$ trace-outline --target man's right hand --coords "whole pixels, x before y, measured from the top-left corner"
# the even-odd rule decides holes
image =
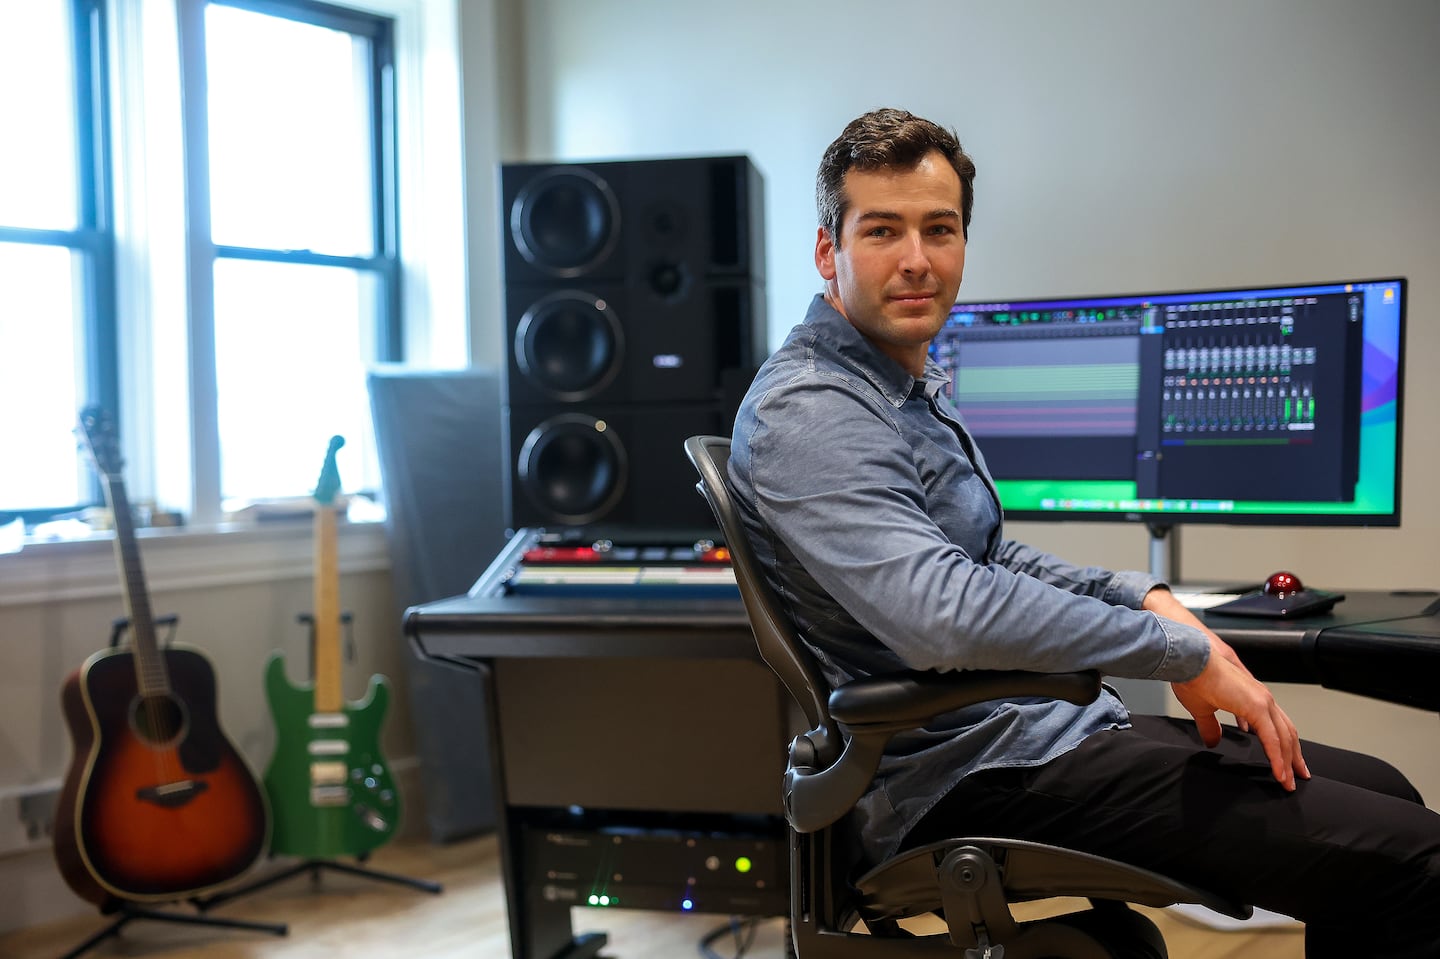
[[[1295,790],[1295,776],[1308,780],[1310,774],[1302,755],[1298,731],[1268,689],[1226,653],[1229,648],[1217,648],[1217,641],[1212,638],[1211,656],[1204,670],[1194,680],[1171,684],[1178,701],[1194,718],[1202,740],[1211,748],[1221,740],[1221,727],[1215,713],[1223,710],[1234,715],[1243,729],[1247,724],[1250,731],[1258,737],[1270,762],[1274,778],[1288,791]]]

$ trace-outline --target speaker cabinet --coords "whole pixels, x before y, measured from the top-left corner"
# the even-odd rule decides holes
[[[732,387],[763,358],[765,338],[763,271],[763,181],[748,157],[731,156],[573,164],[512,164],[502,167],[507,362],[505,390],[512,471],[511,522],[513,526],[597,526],[619,534],[636,527],[711,526],[713,522],[693,496],[681,445],[685,437],[702,432],[729,432],[735,402]]]

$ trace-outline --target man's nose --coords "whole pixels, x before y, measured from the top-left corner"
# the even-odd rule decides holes
[[[900,270],[908,275],[928,273],[929,265],[929,260],[923,239],[918,233],[908,233],[905,239],[899,263]]]

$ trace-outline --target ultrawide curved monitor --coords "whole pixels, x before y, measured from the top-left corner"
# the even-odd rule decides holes
[[[948,393],[977,440],[997,484],[1006,516],[1015,519],[1109,519],[1143,521],[1158,526],[1195,522],[1390,526],[1399,525],[1405,278],[1389,278],[1312,284],[990,303],[957,303],[931,348],[931,356],[953,376]]]

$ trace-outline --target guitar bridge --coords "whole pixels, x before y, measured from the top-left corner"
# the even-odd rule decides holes
[[[181,780],[175,782],[141,788],[136,791],[137,799],[165,808],[178,808],[208,789],[208,783],[202,780]]]

